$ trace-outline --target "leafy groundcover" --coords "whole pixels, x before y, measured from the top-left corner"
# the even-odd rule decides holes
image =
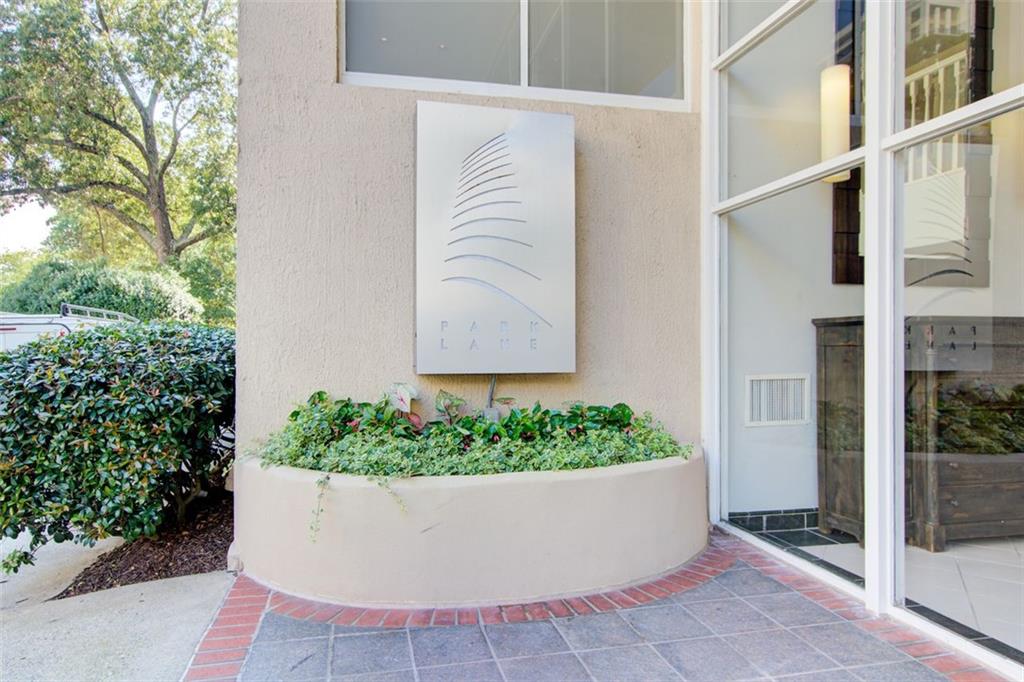
[[[507,407],[503,415],[463,414],[464,400],[442,391],[435,404],[440,419],[424,423],[410,408],[412,391],[401,385],[377,403],[356,402],[348,398],[333,401],[324,391],[314,393],[305,405],[292,412],[285,427],[271,436],[258,453],[266,465],[284,465],[332,473],[343,473],[385,479],[424,476],[492,474],[515,472],[582,469],[676,457],[688,458],[692,446],[682,445],[648,414],[638,415],[622,402],[611,407],[576,403],[563,410],[545,409],[538,404],[530,408]]]

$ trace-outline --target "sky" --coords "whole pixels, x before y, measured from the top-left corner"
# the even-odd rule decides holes
[[[0,215],[0,253],[29,249],[35,250],[39,248],[49,232],[46,222],[55,212],[51,207],[41,207],[35,203],[28,203],[4,215]]]

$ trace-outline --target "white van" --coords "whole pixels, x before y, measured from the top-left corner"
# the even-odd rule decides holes
[[[124,322],[139,322],[135,317],[122,313],[98,308],[62,303],[58,314],[28,314],[0,312],[0,352],[13,349],[20,345],[34,340],[44,334],[62,336],[70,332],[86,328]]]

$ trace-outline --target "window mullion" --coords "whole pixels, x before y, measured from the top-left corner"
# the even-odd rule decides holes
[[[713,204],[712,210],[715,214],[722,215],[762,201],[819,180],[842,171],[857,167],[862,164],[865,156],[864,147],[859,147],[845,153],[760,186],[748,191]]]
[[[701,252],[701,383],[702,387],[701,416],[702,444],[708,472],[708,510],[710,523],[718,523],[729,516],[725,470],[726,456],[720,415],[724,404],[723,360],[722,344],[726,319],[722,312],[724,283],[721,277],[722,219],[711,211],[720,197],[721,143],[719,117],[721,73],[710,68],[701,80],[701,126],[703,143],[701,147],[701,201],[702,209]],[[701,6],[701,64],[710,64],[718,50],[720,3],[709,3]]]
[[[868,90],[865,100],[865,168],[864,179],[865,255],[864,297],[864,453],[865,591],[867,608],[878,613],[892,609],[895,595],[896,463],[896,439],[903,435],[896,422],[896,368],[903,366],[897,354],[903,348],[898,341],[897,282],[897,245],[894,234],[893,189],[895,174],[893,153],[883,149],[881,143],[893,130],[897,98],[892,46],[899,44],[894,31],[896,10],[903,10],[903,3],[867,2],[865,12],[866,27],[865,80]]]
[[[926,121],[905,130],[892,134],[883,140],[882,145],[885,150],[894,152],[967,128],[1018,108],[1024,106],[1024,85],[1018,85]]]
[[[529,0],[520,0],[520,29],[519,33],[520,49],[519,59],[520,69],[520,86],[524,88],[529,87]]]
[[[813,4],[815,0],[788,0],[786,3],[740,39],[735,42],[711,63],[711,68],[719,72],[723,70],[759,45],[790,22],[798,15]]]

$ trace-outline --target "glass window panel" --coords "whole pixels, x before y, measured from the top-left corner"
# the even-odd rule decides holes
[[[345,7],[346,45],[346,71],[464,80],[508,84],[520,84],[520,53],[519,0],[477,0],[473,2],[424,0],[347,0]]]
[[[605,5],[600,3],[582,0],[574,2],[530,2],[530,85],[593,91],[604,91],[606,86],[606,72],[607,46],[605,40]]]
[[[778,9],[785,4],[785,0],[731,0],[720,4],[720,51],[724,51],[744,36]]]
[[[1019,0],[908,0],[905,4],[905,50],[904,125],[908,127],[926,121],[1024,82],[1024,3]]]
[[[530,0],[530,85],[554,88],[635,95],[683,98],[683,4],[678,0]]]
[[[905,303],[905,577],[907,604],[912,610],[948,626],[950,619],[971,630],[982,644],[1024,651],[1024,277],[1024,110],[1017,110],[982,124],[900,152],[904,180],[900,183],[906,276]],[[944,32],[956,29],[956,13],[934,15],[933,25]]]
[[[864,480],[863,439],[864,352],[863,347],[863,287],[835,283],[832,254],[835,242],[849,242],[856,257],[862,191],[854,189],[838,199],[832,183],[815,182],[728,214],[724,254],[726,330],[722,381],[726,398],[723,422],[728,488],[728,520],[800,557],[811,560],[856,583],[863,577]]]
[[[725,132],[725,193],[733,196],[860,146],[862,137],[864,23],[862,2],[819,0],[729,67],[723,75],[721,107]]]

